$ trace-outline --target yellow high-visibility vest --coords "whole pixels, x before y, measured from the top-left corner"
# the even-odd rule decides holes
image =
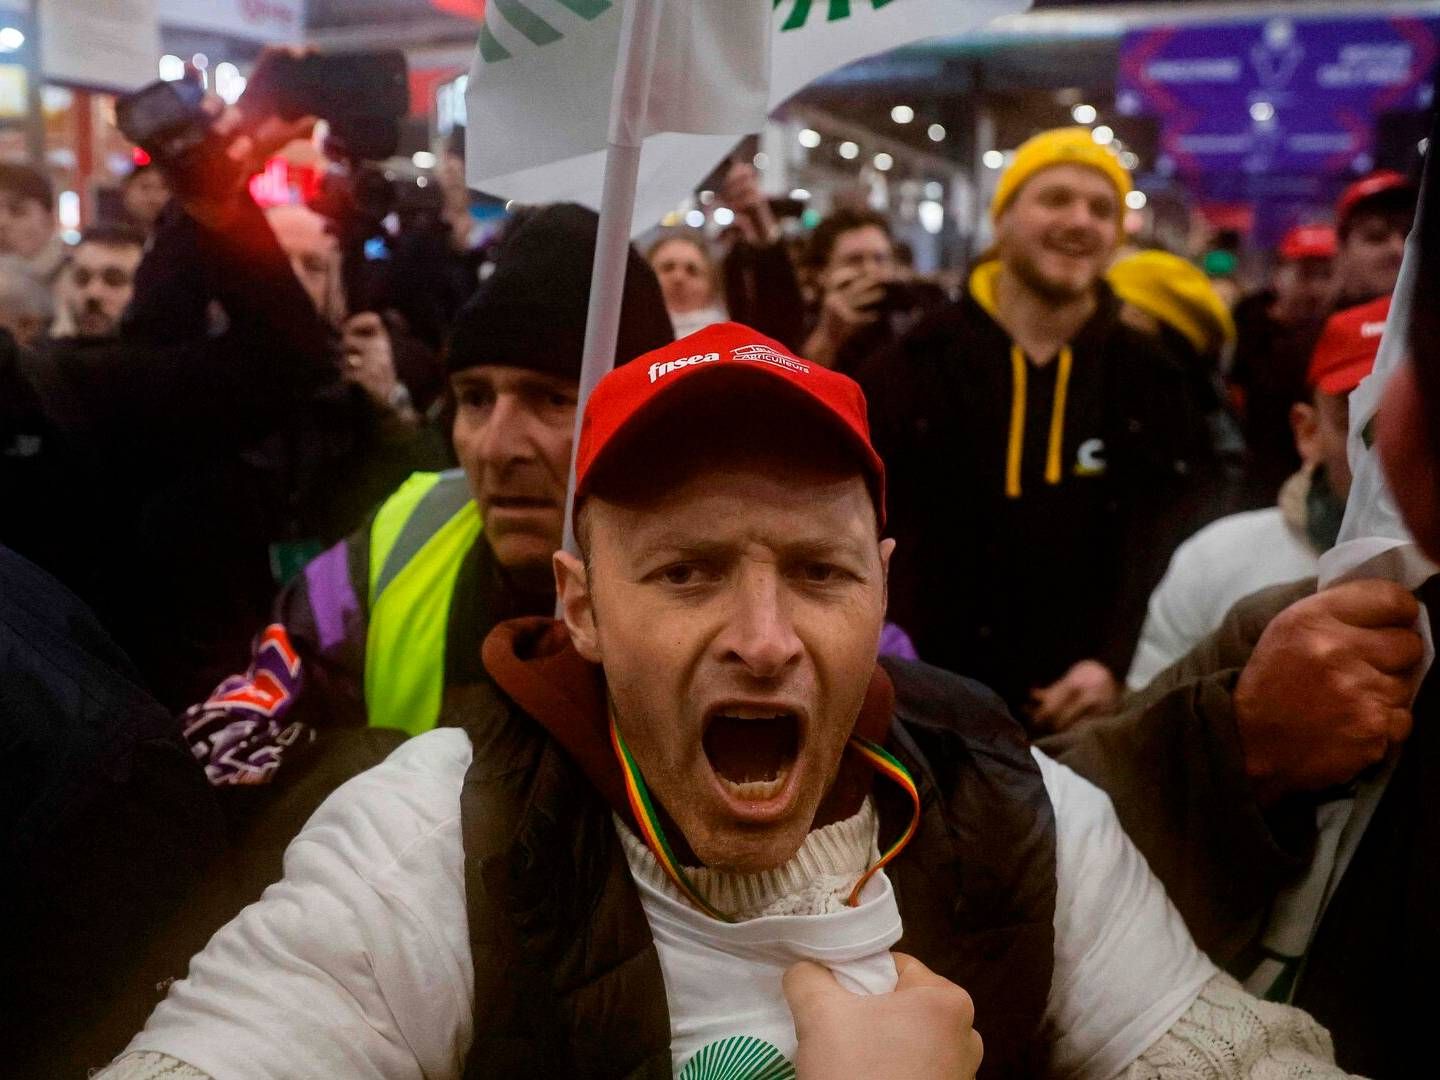
[[[436,727],[444,690],[447,629],[456,579],[466,556],[480,537],[483,525],[461,469],[443,473],[414,473],[381,507],[372,523],[369,558],[369,616],[365,660],[364,693],[370,726],[401,729],[414,736]]]

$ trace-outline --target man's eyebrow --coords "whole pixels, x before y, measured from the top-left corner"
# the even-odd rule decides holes
[[[801,538],[784,545],[787,553],[800,555],[821,556],[859,553],[863,547],[856,537],[830,535],[825,537]]]
[[[682,559],[696,559],[717,558],[734,552],[736,545],[733,541],[702,538],[662,531],[651,537],[646,537],[637,530],[629,547],[632,553],[642,557],[652,557],[661,553]],[[828,535],[787,540],[776,545],[779,554],[787,559],[855,557],[862,555],[865,547],[856,539],[843,536]]]
[[[575,395],[578,393],[576,386],[563,380],[549,379],[533,374],[526,374],[515,378],[507,389],[513,392],[531,395],[549,394],[556,393]]]
[[[488,385],[492,382],[489,377],[471,368],[452,373],[450,377],[452,384],[461,385],[481,384]]]
[[[671,532],[661,532],[647,538],[641,530],[632,533],[632,541],[628,546],[633,554],[643,557],[651,557],[662,553],[684,559],[714,558],[731,550],[733,545],[725,541],[689,536]]]

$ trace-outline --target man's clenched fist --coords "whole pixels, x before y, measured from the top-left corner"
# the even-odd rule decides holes
[[[1341,584],[1298,602],[1277,616],[1265,630],[1240,677],[1234,697],[1235,715],[1249,774],[1262,801],[1269,802],[1291,793],[1316,791],[1347,782],[1385,757],[1391,746],[1408,738],[1412,724],[1411,707],[1419,679],[1424,646],[1414,627],[1420,606],[1407,590],[1389,581],[1367,580]]]
[[[878,995],[856,995],[843,988],[828,969],[807,960],[796,964],[784,975],[783,990],[794,1018],[798,1042],[796,1065],[799,1080],[832,1080],[843,1077],[885,1077],[889,1080],[972,1080],[983,1058],[983,1042],[973,1027],[974,1006],[965,990],[936,974],[915,958],[894,952],[898,981],[894,992]]]

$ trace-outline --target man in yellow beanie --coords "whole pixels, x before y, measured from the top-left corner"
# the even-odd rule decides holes
[[[1043,132],[1018,148],[994,198],[995,258],[976,267],[963,300],[919,324],[892,351],[868,364],[858,375],[870,401],[876,440],[891,472],[897,551],[892,570],[892,619],[911,632],[924,659],[980,679],[996,689],[1041,728],[1063,727],[1112,704],[1138,634],[1146,597],[1177,537],[1169,511],[1201,441],[1184,374],[1158,340],[1120,319],[1121,304],[1103,277],[1122,239],[1130,176],[1115,154],[1082,127]]]

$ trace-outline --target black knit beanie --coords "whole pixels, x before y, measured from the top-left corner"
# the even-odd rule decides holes
[[[555,204],[539,211],[522,223],[504,244],[494,271],[457,315],[447,350],[447,370],[453,372],[479,365],[511,366],[579,380],[598,223],[596,213],[576,204]],[[656,274],[632,246],[629,251],[616,357],[618,365],[675,340]]]

